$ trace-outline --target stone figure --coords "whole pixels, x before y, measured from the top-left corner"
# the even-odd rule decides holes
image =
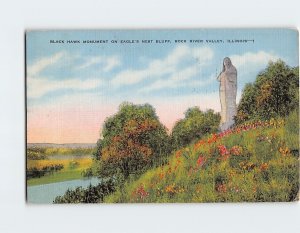
[[[232,65],[230,58],[226,57],[223,61],[223,69],[222,71],[217,78],[217,79],[220,83],[220,89],[219,89],[221,108],[221,119],[220,130],[223,131],[229,129],[234,123],[234,116],[236,115],[237,111],[236,101],[237,85],[237,72],[236,68]]]

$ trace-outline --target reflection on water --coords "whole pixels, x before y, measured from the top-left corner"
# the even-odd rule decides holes
[[[32,186],[28,186],[27,189],[27,199],[28,203],[37,203],[44,204],[53,203],[55,197],[63,195],[67,190],[67,189],[74,190],[76,187],[81,186],[84,188],[88,187],[90,184],[95,185],[99,184],[101,179],[97,178],[90,178],[88,179],[80,179],[68,181],[53,183],[41,185]]]

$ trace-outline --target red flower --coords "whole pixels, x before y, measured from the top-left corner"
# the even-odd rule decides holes
[[[197,160],[197,167],[201,167],[205,162],[206,161],[204,156],[201,156],[201,154]]]
[[[220,145],[218,146],[219,152],[220,154],[222,159],[227,159],[228,158],[230,153],[227,149],[225,145]]]

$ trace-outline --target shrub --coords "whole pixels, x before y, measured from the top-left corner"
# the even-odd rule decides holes
[[[243,90],[241,99],[238,106],[238,110],[236,120],[238,124],[246,121],[250,119],[260,119],[265,120],[278,117],[279,116],[286,116],[295,109],[298,109],[299,97],[299,69],[287,66],[284,62],[280,60],[274,63],[270,62],[267,68],[259,74],[253,84],[247,84]]]
[[[174,127],[172,131],[171,138],[172,149],[177,149],[187,145],[194,141],[195,141],[206,135],[217,131],[219,126],[220,120],[220,115],[212,110],[209,110],[205,112],[201,111],[198,107],[194,107],[187,110],[185,114],[185,118],[177,122]]]
[[[81,187],[78,187],[74,190],[67,190],[66,192],[63,196],[59,196],[55,198],[54,203],[58,204],[65,203],[98,203],[102,202],[104,197],[109,194],[110,194],[115,191],[115,189],[114,184],[112,180],[106,180],[108,181],[103,181],[99,184],[96,186],[89,185],[89,187],[85,189]]]
[[[95,155],[98,167],[98,176],[105,177],[120,177],[120,179],[127,179],[131,175],[141,174],[146,169],[155,165],[159,165],[164,163],[165,157],[169,152],[169,140],[166,129],[160,122],[152,106],[147,104],[143,105],[136,105],[128,103],[123,103],[119,108],[118,113],[106,120],[102,131],[103,139],[99,140],[97,144],[96,155]]]
[[[63,164],[56,164],[54,165],[48,165],[41,168],[34,167],[28,168],[27,167],[26,175],[27,179],[36,178],[38,177],[39,179],[41,176],[45,176],[47,174],[54,174],[52,173],[63,169],[64,168]]]

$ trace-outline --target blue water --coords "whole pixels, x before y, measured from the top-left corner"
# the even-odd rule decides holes
[[[87,179],[80,179],[68,181],[53,183],[41,185],[32,186],[28,186],[27,189],[27,197],[28,203],[32,203],[45,204],[53,203],[55,197],[63,195],[67,190],[68,189],[73,190],[77,187],[80,186],[84,188],[88,187],[90,184],[95,185],[99,184],[100,183],[100,179],[96,178],[91,178]]]

